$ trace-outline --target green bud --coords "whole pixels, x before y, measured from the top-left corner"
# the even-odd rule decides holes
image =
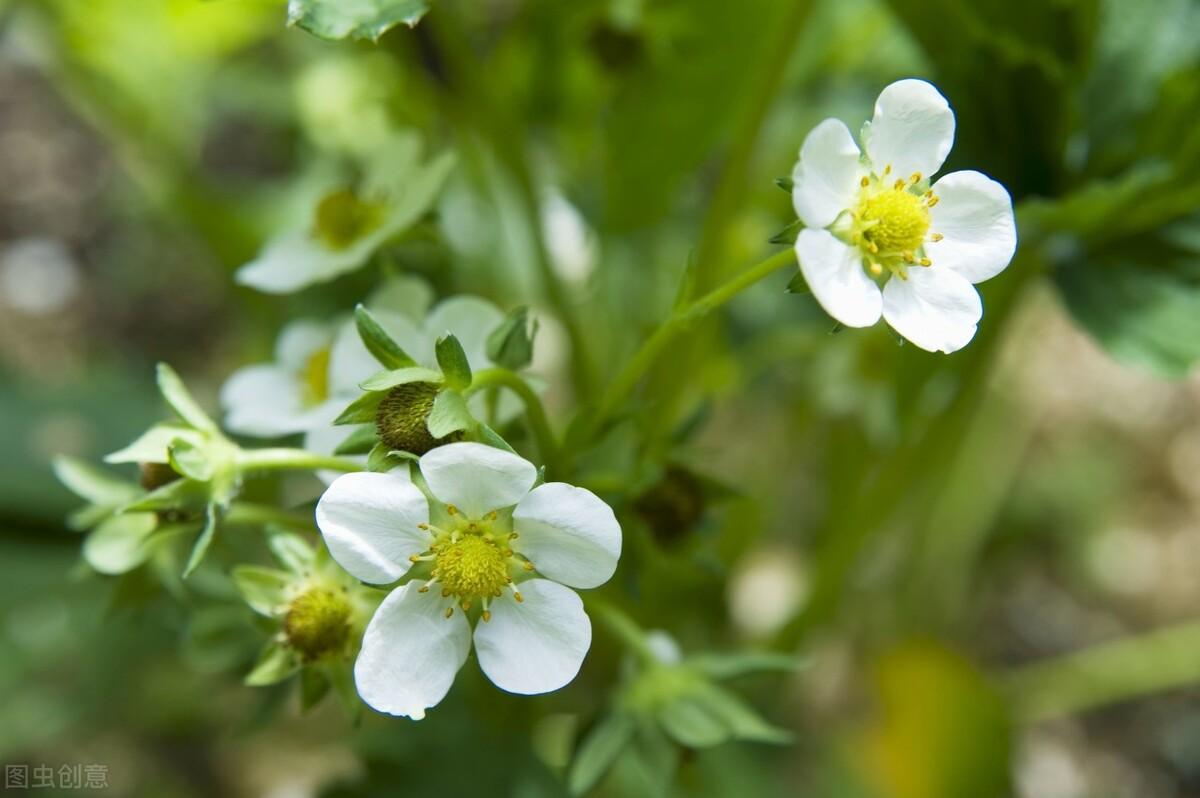
[[[457,435],[449,435],[444,438],[435,438],[428,429],[428,420],[440,388],[437,384],[428,382],[410,382],[391,387],[379,404],[376,414],[376,427],[379,438],[383,444],[391,449],[420,455],[439,445],[456,439]]]
[[[352,610],[349,600],[343,593],[314,587],[292,601],[284,618],[284,630],[289,646],[296,651],[306,663],[343,650],[350,636],[350,618]]]

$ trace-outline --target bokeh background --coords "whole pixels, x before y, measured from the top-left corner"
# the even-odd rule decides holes
[[[283,3],[253,0],[0,0],[0,693],[0,764],[106,763],[110,794],[136,796],[557,795],[575,742],[610,699],[621,651],[602,635],[578,682],[558,695],[522,700],[496,691],[469,665],[448,700],[420,724],[371,715],[355,726],[332,701],[302,714],[291,686],[256,690],[240,684],[263,639],[215,568],[184,584],[146,567],[118,579],[89,572],[63,519],[78,503],[49,470],[57,453],[98,460],[165,414],[152,384],[155,361],[170,361],[210,409],[223,379],[236,367],[268,357],[277,328],[290,317],[345,313],[387,272],[420,275],[438,294],[481,293],[506,308],[531,303],[542,324],[536,357],[559,429],[668,311],[688,260],[708,285],[771,252],[767,240],[795,218],[773,178],[789,173],[803,135],[826,115],[857,125],[887,82],[913,74],[936,82],[958,114],[958,139],[947,168],[978,168],[1008,185],[1018,209],[1020,252],[1007,272],[982,287],[986,314],[975,342],[950,358],[903,347],[884,329],[837,332],[809,296],[784,294],[787,275],[765,281],[687,337],[655,370],[626,421],[583,457],[579,479],[619,507],[628,543],[615,591],[642,625],[667,630],[691,651],[768,645],[804,658],[796,674],[752,677],[737,686],[775,723],[797,732],[793,746],[728,745],[683,753],[669,785],[603,782],[600,794],[937,798],[1184,798],[1200,789],[1200,528],[1200,258],[1200,7],[1192,0],[497,0],[436,0],[424,21],[369,42],[327,42],[286,25]],[[430,149],[456,148],[461,162],[432,215],[360,272],[287,298],[236,287],[232,275],[347,153],[393,126],[419,130]],[[586,333],[591,362],[573,366],[564,312]],[[548,264],[565,296],[548,294],[538,263]]]

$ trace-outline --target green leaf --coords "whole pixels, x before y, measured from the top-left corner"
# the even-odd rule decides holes
[[[175,371],[167,363],[159,363],[157,367],[157,381],[160,392],[167,403],[182,420],[198,431],[217,433],[217,426],[195,401]]]
[[[255,666],[245,678],[244,683],[248,686],[266,686],[278,683],[294,674],[300,667],[297,657],[286,647],[276,642],[270,642],[263,650]]]
[[[288,7],[288,24],[297,26],[321,38],[335,40],[348,38],[377,40],[387,31],[400,23],[413,28],[430,8],[427,0],[290,0]]]
[[[334,450],[334,454],[339,456],[367,454],[378,441],[377,429],[372,425],[366,425],[352,431],[349,436],[340,443]]]
[[[792,741],[791,734],[768,723],[738,697],[715,685],[702,682],[669,702],[659,710],[658,719],[667,733],[682,745],[695,748],[710,747],[732,739],[782,744]]]
[[[1188,374],[1200,358],[1200,249],[1181,235],[1187,228],[1178,227],[1112,244],[1093,254],[1082,250],[1056,270],[1055,278],[1066,306],[1078,322],[1117,359],[1140,366],[1167,377],[1180,378]],[[1200,230],[1200,223],[1192,223],[1191,228]]]
[[[453,334],[448,333],[437,340],[436,345],[436,355],[438,364],[444,376],[447,385],[460,390],[464,390],[470,386],[472,379],[472,372],[463,348],[457,339]]]
[[[333,422],[334,426],[354,424],[363,424],[367,423],[374,424],[378,407],[385,395],[386,391],[371,391],[364,394],[350,404]]]
[[[175,440],[185,440],[195,445],[202,445],[205,436],[191,428],[178,423],[169,422],[154,425],[130,444],[122,449],[105,456],[105,462],[114,464],[147,462],[165,464],[169,462],[168,448]]]
[[[209,504],[206,510],[205,525],[195,543],[190,554],[188,561],[183,573],[185,579],[197,568],[209,549],[214,539],[218,522],[218,507],[214,504]]]
[[[605,774],[633,736],[635,721],[624,713],[613,713],[603,718],[593,727],[576,752],[567,775],[567,787],[573,795],[582,795],[591,789]]]
[[[471,429],[476,423],[468,409],[466,401],[458,391],[450,390],[443,390],[437,394],[426,422],[427,427],[431,435],[436,439],[440,439],[455,432]]]
[[[393,370],[379,372],[360,383],[362,389],[368,391],[385,391],[398,385],[414,382],[428,382],[440,384],[443,380],[442,374],[434,370],[422,367],[407,367]]]
[[[169,464],[175,471],[184,476],[200,482],[206,482],[211,480],[214,472],[213,467],[207,456],[206,450],[182,439],[177,439],[169,445],[168,452]]]
[[[386,331],[363,305],[359,304],[355,309],[355,321],[358,332],[366,348],[385,369],[398,369],[417,365],[416,361],[406,353]]]
[[[53,470],[60,482],[79,497],[93,504],[108,507],[118,506],[135,498],[140,492],[138,486],[130,482],[117,478],[82,460],[67,456],[57,456],[53,462]]]
[[[113,516],[102,523],[88,535],[83,546],[83,555],[88,564],[99,573],[113,575],[125,573],[142,564],[149,556],[151,549],[149,545],[150,538],[157,526],[156,514],[132,512]]]
[[[254,565],[239,565],[233,569],[231,576],[235,586],[242,597],[253,610],[261,615],[275,617],[285,602],[286,589],[292,577],[286,572]]]
[[[506,317],[488,336],[486,346],[488,358],[498,366],[514,370],[522,369],[533,360],[533,343],[538,327],[537,319],[530,321],[528,307],[522,306],[514,309]]]

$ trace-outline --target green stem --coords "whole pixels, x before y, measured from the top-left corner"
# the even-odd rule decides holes
[[[633,391],[642,378],[668,345],[706,314],[725,304],[745,290],[781,268],[795,263],[795,254],[790,248],[772,255],[704,295],[677,310],[661,324],[612,382],[600,401],[590,429],[594,432],[613,414]]]
[[[1026,666],[1007,675],[1003,681],[1020,720],[1031,722],[1078,712],[1200,682],[1200,619],[1102,644],[1074,653]]]
[[[651,648],[644,632],[626,613],[604,600],[589,596],[585,601],[589,613],[598,619],[646,665],[661,665],[660,661]]]
[[[343,472],[354,472],[363,470],[361,464],[342,458],[317,454],[300,449],[284,448],[267,448],[263,449],[239,450],[235,462],[239,472],[293,470],[310,470],[325,469]]]
[[[274,524],[300,530],[313,530],[313,521],[311,517],[288,512],[271,506],[245,502],[234,502],[224,517],[224,522],[231,525],[240,524],[254,525],[259,524]]]
[[[535,390],[518,374],[508,369],[497,367],[476,372],[471,385],[465,392],[468,396],[489,387],[501,387],[509,389],[520,398],[524,405],[528,421],[538,444],[539,451],[549,470],[558,474],[559,462],[559,446],[540,398]]]

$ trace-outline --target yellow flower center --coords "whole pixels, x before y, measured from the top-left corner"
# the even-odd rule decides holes
[[[508,555],[491,539],[478,534],[466,534],[456,541],[443,544],[436,550],[434,571],[446,591],[464,600],[498,596],[509,581],[507,563]]]
[[[314,215],[313,235],[331,249],[342,250],[349,248],[360,239],[380,226],[384,220],[385,205],[381,202],[362,199],[352,188],[344,188],[329,193],[320,200]]]
[[[882,191],[863,198],[859,207],[859,215],[865,240],[878,248],[879,253],[900,254],[905,252],[914,253],[922,246],[931,223],[929,211],[919,195],[901,188]]]
[[[329,398],[329,375],[330,347],[324,347],[311,354],[302,368],[300,376],[303,403],[308,406],[320,404]]]
[[[907,269],[912,265],[928,266],[932,263],[925,255],[923,247],[927,240],[941,240],[939,234],[930,235],[931,219],[930,210],[939,199],[929,190],[921,191],[922,177],[916,173],[907,180],[889,182],[890,166],[881,177],[873,174],[862,179],[858,206],[851,212],[848,228],[842,228],[844,233],[848,233],[850,242],[862,251],[864,268],[874,276],[881,276],[886,269],[902,279],[907,279]]]

